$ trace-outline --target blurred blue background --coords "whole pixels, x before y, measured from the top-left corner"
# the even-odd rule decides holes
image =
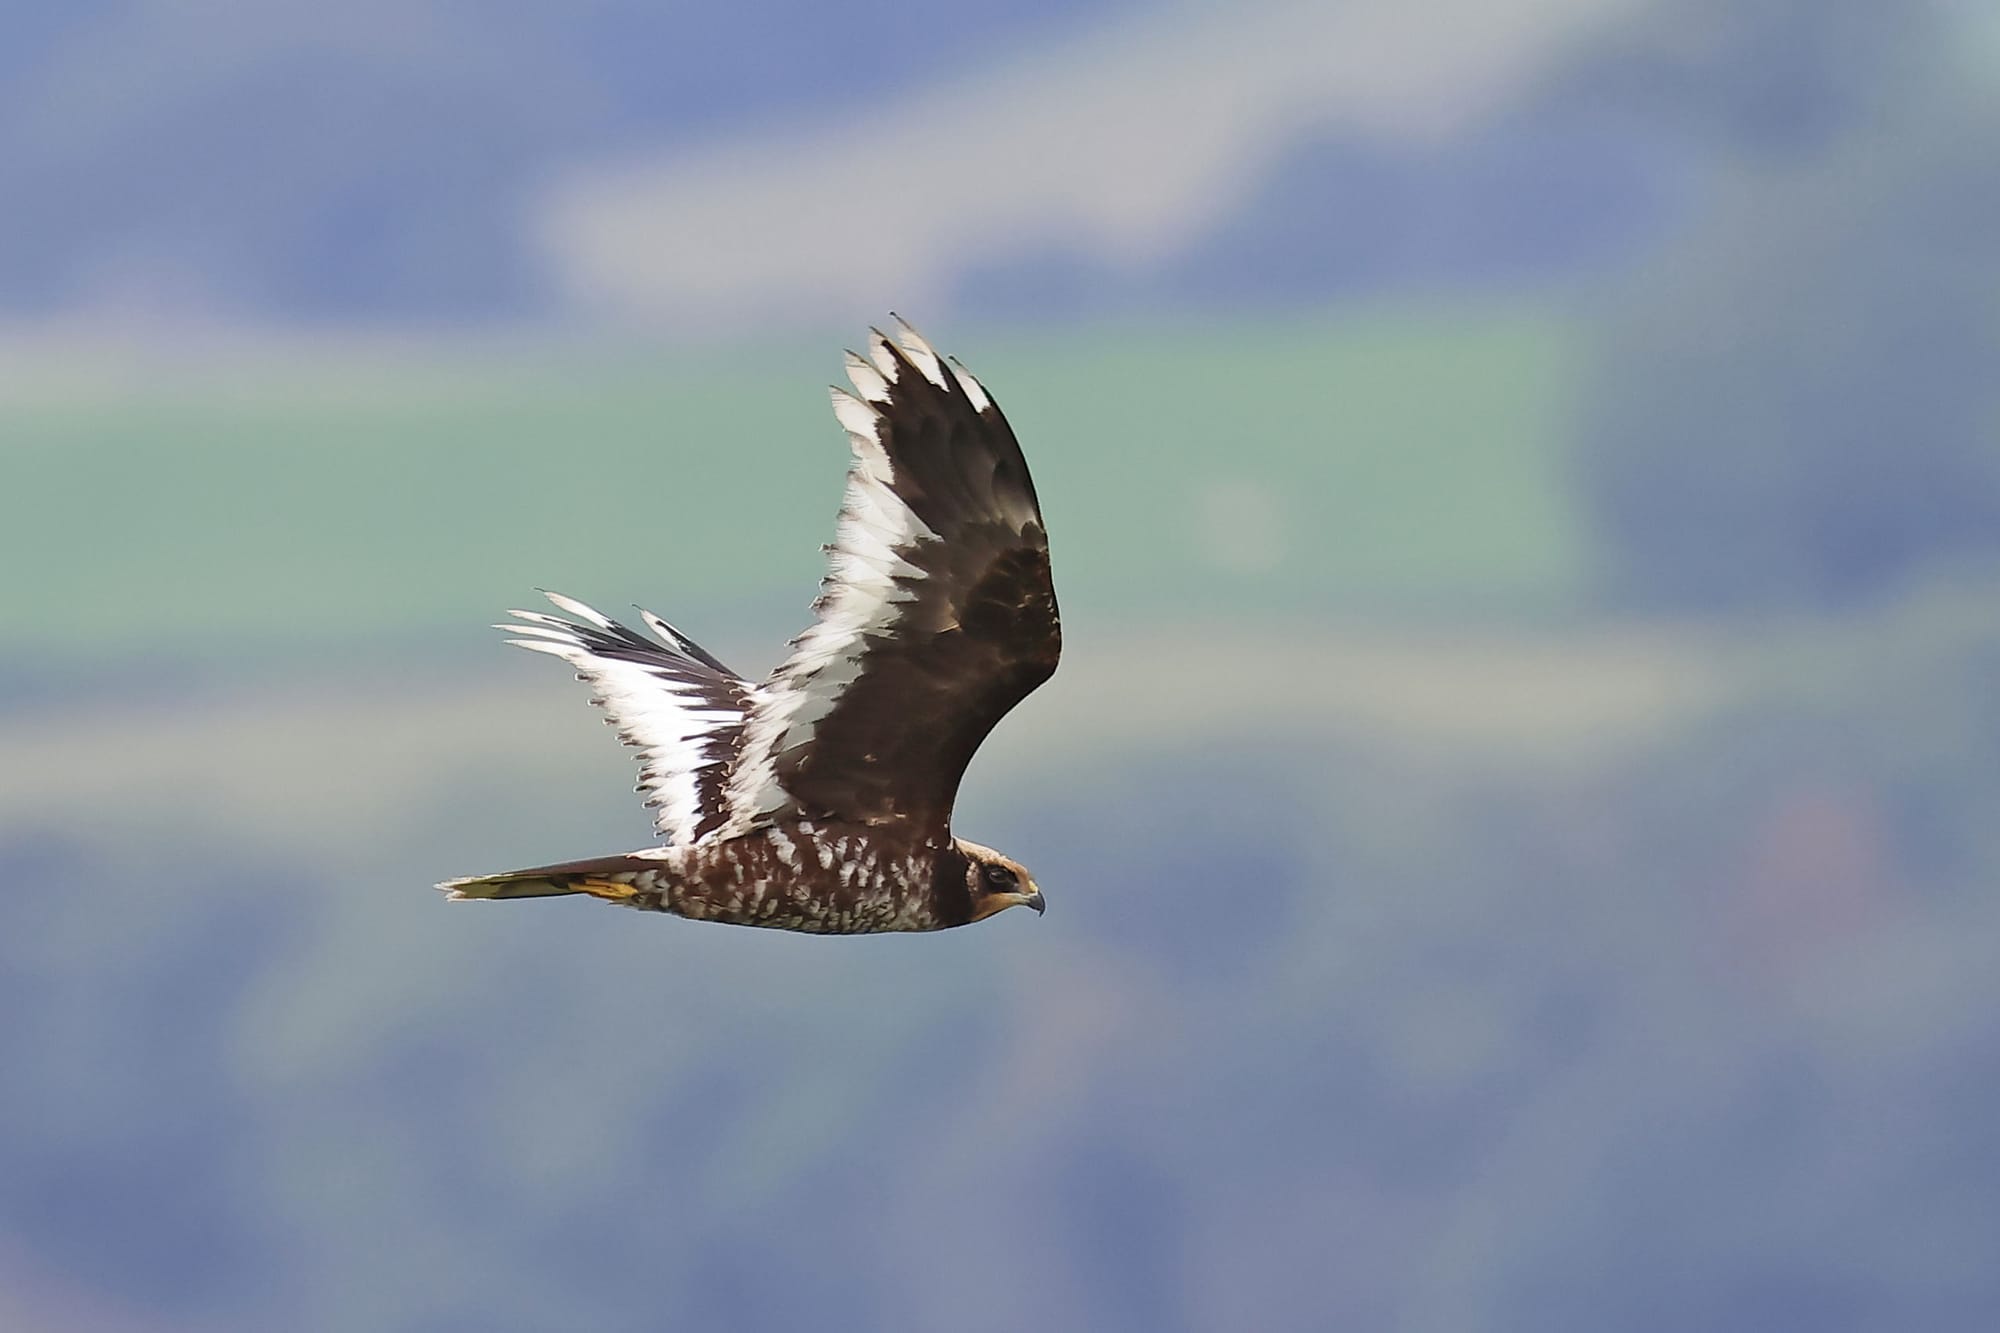
[[[0,0],[0,1315],[6,1330],[1082,1329],[1988,1330],[2000,1307],[2000,23],[1990,5],[1923,0],[1066,0],[913,9],[884,3]],[[974,763],[957,822],[1033,866],[1053,909],[936,937],[826,940],[691,926],[564,902],[447,910],[432,880],[645,844],[628,763],[562,673],[479,628],[539,586],[663,611],[729,660],[760,670],[803,624],[845,457],[819,385],[890,308],[978,370],[1027,443],[1053,532],[1069,655]]]

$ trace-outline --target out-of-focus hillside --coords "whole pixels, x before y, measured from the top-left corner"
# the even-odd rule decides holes
[[[879,98],[913,82],[948,78],[1127,11],[1119,0],[955,4],[948,22],[909,22],[900,7],[866,0],[838,7],[783,0],[708,6],[621,0],[507,0],[470,7],[430,0],[321,6],[294,0],[187,5],[168,0],[85,0],[60,6],[13,0],[0,6],[0,315],[74,315],[153,321],[513,321],[550,315],[556,304],[530,222],[537,198],[569,162],[603,153],[690,144],[781,118],[823,116]]]
[[[8,718],[0,864],[15,925],[0,944],[8,1012],[0,1052],[18,1078],[0,1116],[7,1227],[26,1241],[51,1328],[82,1327],[60,1294],[74,1286],[98,1313],[337,1327],[791,1323],[834,1308],[887,1328],[1010,1327],[1095,1313],[1116,1327],[1167,1326],[1203,1310],[1283,1328],[1408,1316],[1420,1326],[1757,1327],[1770,1310],[1874,1310],[1898,1325],[1969,1328],[1997,1294],[1972,1237],[1991,1213],[1980,1170],[1993,1151],[1989,861],[2000,623],[1947,602],[1870,623],[1769,639],[1447,636],[1331,642],[1082,643],[1049,692],[999,733],[963,798],[968,830],[1032,854],[1051,914],[923,940],[822,941],[688,926],[571,902],[447,910],[422,884],[440,874],[641,841],[643,815],[618,797],[627,766],[550,673],[331,680],[183,704],[108,703],[71,718]],[[949,1244],[906,1262],[939,1235],[987,1229],[1011,1236],[1008,1268]]]
[[[1643,8],[1637,1],[1513,0],[1503,9],[1466,1],[1132,5],[1121,0],[956,5],[947,21],[914,23],[895,5],[767,3],[711,7],[517,0],[470,9],[433,0],[323,8],[293,2],[201,6],[106,0],[74,6],[0,5],[0,319],[62,318],[97,326],[527,323],[611,314],[687,335],[723,323],[739,328],[862,317],[885,301],[986,319],[1153,311],[1172,304],[1306,308],[1332,294],[1434,284],[1535,285],[1626,255],[1686,207],[1709,150],[1615,117],[1580,125],[1571,106],[1539,96],[1586,44]]]
[[[876,0],[835,7],[789,0],[718,6],[512,0],[470,8],[435,0],[341,5],[103,0],[52,6],[18,0],[0,12],[0,320],[78,319],[92,326],[531,323],[610,314],[683,333],[862,317],[886,300],[983,319],[1274,306],[1301,310],[1356,291],[1544,287],[1636,262],[1745,161],[1782,165],[1859,131],[1897,98],[1932,81],[1940,47],[1978,64],[1992,48],[1976,9],[1928,0],[1507,0],[1398,0],[965,3],[930,23]]]
[[[839,375],[836,340],[805,349],[624,350],[360,355],[343,367],[324,356],[247,354],[194,370],[168,360],[81,372],[46,354],[0,382],[0,449],[15,484],[0,492],[0,564],[38,570],[19,590],[0,644],[20,666],[127,653],[215,667],[244,652],[337,650],[340,642],[423,634],[491,615],[543,585],[618,604],[640,600],[692,626],[795,632],[836,506],[846,447],[818,385]],[[1530,311],[1416,312],[1366,319],[1118,329],[982,339],[977,366],[1028,438],[1064,559],[1066,602],[1096,622],[1186,621],[1220,614],[1281,615],[1301,606],[1481,611],[1561,609],[1579,594],[1578,517],[1566,500],[1554,426],[1574,397],[1572,340],[1559,321]],[[95,590],[117,587],[119,611],[106,615]]]

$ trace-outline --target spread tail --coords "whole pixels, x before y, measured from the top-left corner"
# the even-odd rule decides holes
[[[586,894],[614,901],[629,899],[648,886],[662,868],[657,855],[627,854],[480,876],[451,879],[435,885],[453,901],[501,900]]]

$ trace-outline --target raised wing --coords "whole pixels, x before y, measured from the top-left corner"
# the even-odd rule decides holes
[[[727,776],[741,739],[749,684],[651,612],[640,613],[660,642],[652,642],[582,603],[555,593],[543,594],[575,620],[536,612],[510,610],[517,623],[495,626],[520,636],[508,642],[566,660],[593,689],[591,702],[603,707],[623,742],[641,750],[641,774],[637,788],[655,810],[655,828],[670,843],[689,843],[724,823]]]
[[[914,821],[943,830],[965,765],[998,720],[1055,671],[1061,633],[1044,527],[1028,469],[1009,425],[976,380],[960,366],[945,364],[917,333],[899,321],[900,345],[872,330],[868,357],[846,357],[854,392],[833,389],[833,410],[849,434],[853,455],[827,577],[814,606],[816,621],[793,644],[793,653],[753,694],[739,760],[730,780],[731,831],[788,814],[874,823]]]

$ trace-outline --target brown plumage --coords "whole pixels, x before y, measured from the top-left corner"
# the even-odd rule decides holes
[[[1019,862],[951,834],[951,813],[964,768],[998,720],[1055,671],[1061,634],[1044,526],[1028,469],[1010,427],[978,382],[901,323],[897,342],[871,330],[868,355],[846,357],[854,392],[834,389],[834,407],[854,449],[838,531],[812,623],[768,680],[752,685],[656,616],[642,612],[651,640],[567,597],[547,595],[567,617],[516,610],[513,643],[569,661],[642,760],[641,782],[664,845],[620,855],[450,881],[439,886],[461,901],[580,894],[696,919],[822,933],[928,930],[966,924],[1018,904],[1044,908],[1040,890]]]

